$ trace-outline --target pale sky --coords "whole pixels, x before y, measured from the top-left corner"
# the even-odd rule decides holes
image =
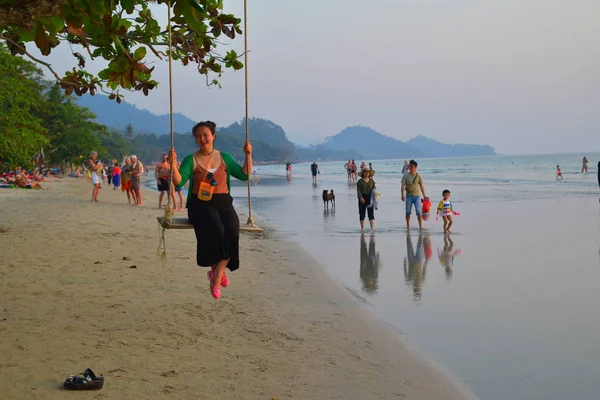
[[[301,144],[315,143],[352,125],[369,126],[383,134],[405,140],[420,134],[448,143],[490,144],[504,154],[600,151],[600,0],[249,0],[250,77],[250,116],[269,119],[282,126],[292,141]],[[242,118],[244,113],[243,71],[226,71],[221,81],[223,88],[206,88],[204,78],[193,69],[176,66],[174,80],[175,110],[195,120],[211,120],[225,126]],[[157,66],[154,73],[161,86],[147,97],[137,94],[126,94],[126,101],[159,114],[168,113],[167,63]],[[74,65],[65,46],[49,59],[59,71]],[[242,0],[224,0],[227,11],[242,17]],[[242,53],[243,41],[237,40],[230,46]]]

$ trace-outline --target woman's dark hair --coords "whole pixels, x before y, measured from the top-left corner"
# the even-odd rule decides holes
[[[206,127],[210,130],[213,135],[215,135],[216,129],[216,125],[214,122],[210,121],[205,121],[197,123],[194,127],[193,126],[192,133],[195,138],[196,134],[196,130],[201,127]]]

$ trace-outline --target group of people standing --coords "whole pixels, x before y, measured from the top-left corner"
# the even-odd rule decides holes
[[[120,186],[123,192],[127,192],[128,204],[143,206],[141,187],[141,176],[144,172],[144,167],[141,161],[134,155],[125,158],[121,167],[117,161],[110,162],[106,169],[103,164],[99,159],[97,151],[91,151],[87,164],[90,182],[93,184],[92,197],[91,201],[98,202],[98,196],[104,180],[108,180],[108,184],[113,186],[113,190],[117,190]]]
[[[401,182],[401,195],[402,199],[405,203],[405,216],[407,227],[410,229],[412,209],[414,208],[418,223],[420,228],[422,228],[422,210],[420,202],[422,193],[423,198],[427,198],[423,181],[421,175],[417,172],[418,164],[414,159],[406,162],[407,168],[403,169],[403,176]],[[373,177],[375,173],[371,163],[368,166],[361,164],[361,176],[356,185],[358,201],[359,217],[361,230],[363,230],[365,217],[368,217],[371,230],[375,229],[375,221],[374,212],[377,208],[377,200],[376,185]],[[444,230],[446,233],[446,220],[445,218]]]
[[[355,162],[355,160],[347,160],[349,161],[345,164],[344,165],[345,170],[346,168],[348,181],[350,183],[356,183],[358,179],[358,177],[357,170],[358,172],[357,166]]]
[[[422,224],[429,216],[429,212],[425,211],[426,215],[423,215],[423,208],[421,202],[430,204],[424,186],[423,179],[417,170],[419,164],[414,160],[407,160],[402,170],[401,189],[401,197],[403,202],[405,202],[405,216],[407,228],[410,229],[411,223],[411,216],[413,208],[416,215],[419,228],[422,229]],[[360,178],[356,185],[358,201],[359,218],[361,230],[364,230],[364,223],[365,217],[368,217],[371,231],[375,229],[375,221],[374,212],[377,208],[378,198],[375,181],[373,179],[375,172],[370,162],[367,166],[364,162],[361,165]],[[442,217],[444,226],[444,233],[450,233],[450,229],[453,223],[453,215],[460,215],[453,208],[450,198],[450,190],[444,190],[442,194],[442,198],[437,207],[436,214]]]

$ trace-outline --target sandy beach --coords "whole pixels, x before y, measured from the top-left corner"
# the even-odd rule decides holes
[[[46,399],[86,397],[113,399],[459,399],[472,398],[469,391],[409,346],[399,333],[377,321],[338,283],[330,279],[316,262],[289,241],[279,240],[275,231],[261,235],[242,233],[240,270],[230,275],[232,285],[223,291],[223,299],[215,300],[210,296],[205,270],[195,267],[195,239],[192,231],[166,231],[168,259],[163,261],[155,255],[159,240],[157,193],[145,192],[145,207],[128,206],[124,194],[106,187],[100,191],[100,203],[90,203],[91,186],[82,179],[64,179],[49,184],[51,191],[4,190],[0,191],[0,241],[4,255],[0,263],[0,392],[3,399]],[[64,379],[89,367],[106,378],[105,387],[98,392],[75,395],[61,389]]]

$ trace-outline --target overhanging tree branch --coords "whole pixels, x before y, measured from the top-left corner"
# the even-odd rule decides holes
[[[28,52],[25,47],[7,37],[0,35],[0,40],[4,40],[10,43],[21,50],[23,55],[25,55],[33,61],[41,65],[45,66],[60,83],[72,86],[77,86],[74,83],[63,80],[56,72],[49,63],[43,61],[37,58]]]
[[[224,44],[219,40],[224,36],[231,39],[242,32],[240,26],[241,20],[230,14],[223,14],[223,0],[113,0],[0,0],[0,40],[5,40],[12,55],[21,54],[48,69],[59,82],[67,94],[74,92],[78,95],[99,90],[105,90],[111,93],[110,98],[121,101],[120,89],[140,91],[147,95],[158,83],[152,79],[154,68],[149,68],[147,55],[148,49],[160,60],[170,57],[181,62],[184,66],[193,64],[201,75],[205,75],[208,84],[218,84],[217,79],[228,67],[239,71],[243,66],[236,52],[232,50],[220,54],[215,50]],[[35,57],[25,49],[34,43],[44,57],[50,55],[54,48],[64,42],[83,46],[87,52],[72,51],[75,66],[61,77],[53,70],[52,66],[41,57]],[[149,7],[150,2],[171,8],[169,23],[173,29],[172,42],[168,43],[165,27],[153,15]],[[89,58],[106,60],[105,68],[95,75],[85,70],[86,62]],[[172,45],[170,55],[164,48]]]

